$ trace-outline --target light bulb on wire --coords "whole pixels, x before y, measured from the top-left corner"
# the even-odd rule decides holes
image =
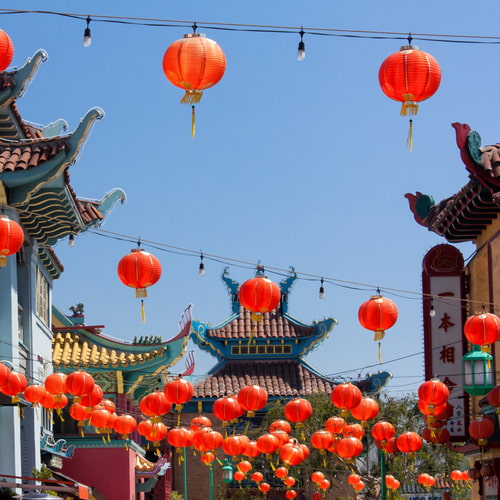
[[[203,261],[203,257],[204,257],[202,253],[201,252],[200,259],[199,270],[198,272],[200,276],[203,276],[205,273],[205,267]]]
[[[75,243],[75,239],[74,234],[70,234],[68,238],[68,246],[70,247],[74,247]]]
[[[433,318],[436,316],[436,312],[434,307],[432,298],[431,297],[431,302],[430,306],[429,315],[432,319]]]
[[[90,47],[92,42],[91,37],[91,31],[89,25],[91,20],[90,16],[86,18],[87,25],[84,31],[83,44],[84,47]]]
[[[298,46],[297,59],[298,61],[302,61],[305,59],[306,55],[305,48],[305,44],[303,40],[304,31],[301,28],[300,35],[300,41]]]
[[[324,285],[324,280],[325,279],[321,278],[321,282],[319,290],[319,297],[320,299],[324,299],[324,288],[323,283]]]

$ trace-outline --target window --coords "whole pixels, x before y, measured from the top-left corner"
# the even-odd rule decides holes
[[[23,317],[23,307],[20,305],[18,305],[18,340],[21,342],[25,341],[24,340],[24,336]]]
[[[48,326],[50,326],[49,319],[50,319],[49,308],[50,308],[49,283],[41,271],[39,267],[37,267],[36,282],[36,313],[39,318]]]

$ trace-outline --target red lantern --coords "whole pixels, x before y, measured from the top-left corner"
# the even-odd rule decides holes
[[[335,439],[334,435],[329,432],[325,430],[319,430],[314,432],[311,436],[311,443],[313,447],[319,450],[323,455],[326,451],[333,443]]]
[[[480,446],[484,446],[487,444],[488,438],[492,436],[494,432],[494,424],[492,420],[488,417],[481,417],[469,423],[469,433],[472,438],[477,439]]]
[[[331,485],[330,481],[329,480],[325,478],[317,484],[318,488],[322,490],[324,490],[328,489]]]
[[[295,478],[291,476],[286,476],[288,477],[283,478],[283,482],[286,486],[290,487],[294,486],[296,482]]]
[[[273,452],[277,451],[280,445],[279,441],[277,437],[270,433],[267,433],[262,435],[257,438],[256,443],[257,447],[261,453],[268,454],[275,453]]]
[[[485,312],[479,312],[468,318],[464,325],[464,334],[468,341],[473,344],[481,346],[481,350],[485,352],[490,352],[490,345],[493,344],[500,339],[500,318],[494,314]]]
[[[159,417],[169,412],[172,406],[172,404],[167,398],[163,392],[157,390],[146,395],[141,399],[139,404],[140,410],[145,416],[150,417],[155,417],[159,422]]]
[[[7,383],[9,375],[10,375],[11,371],[9,367],[4,364],[0,362],[0,387]]]
[[[304,459],[304,452],[302,448],[298,444],[292,443],[287,443],[281,447],[280,452],[280,457],[284,464],[288,466],[294,466],[300,464]]]
[[[423,443],[421,437],[417,432],[407,431],[400,435],[397,439],[397,446],[399,450],[405,453],[413,453],[417,451],[421,448]]]
[[[265,482],[261,482],[258,486],[259,490],[265,494],[269,491],[271,487],[269,483]]]
[[[55,372],[47,377],[44,384],[47,391],[56,396],[60,396],[66,392],[66,383],[67,375],[61,372]]]
[[[323,472],[319,471],[316,471],[311,474],[311,481],[315,483],[318,483],[324,479],[324,475]]]
[[[170,402],[176,405],[176,409],[178,410],[182,409],[182,405],[186,403],[193,397],[194,391],[192,384],[188,381],[182,378],[177,378],[166,383],[164,387],[164,392]]]
[[[243,460],[239,462],[238,461],[237,467],[241,472],[245,473],[249,472],[252,468],[252,464],[249,461]]]
[[[499,413],[500,411],[500,384],[499,384],[493,388],[487,395],[487,399],[489,404],[497,408],[497,413]],[[0,377],[1,379],[1,374]],[[1,386],[1,381],[0,384]]]
[[[396,322],[398,318],[398,309],[393,301],[380,295],[372,296],[372,297],[361,305],[358,311],[358,319],[362,327],[368,330],[374,331],[374,340],[377,341],[383,339],[386,330],[393,326]]]
[[[215,456],[213,453],[209,452],[206,452],[201,454],[200,458],[203,463],[208,466],[215,460]]]
[[[394,484],[396,480],[394,476],[389,474],[388,473],[385,477],[386,486],[391,489],[393,489]]]
[[[159,442],[166,438],[168,431],[167,426],[162,422],[156,422],[151,424],[151,427],[148,433],[145,437],[148,441],[152,441],[154,446],[159,446]]]
[[[199,451],[212,451],[216,450],[221,447],[224,439],[222,435],[217,431],[215,431],[209,427],[209,431],[202,434],[199,447]]]
[[[251,476],[252,481],[258,483],[262,481],[264,477],[262,473],[258,472],[254,472]]]
[[[109,424],[111,420],[110,414],[107,410],[103,409],[97,409],[92,412],[90,419],[90,424],[94,426],[95,428],[99,429],[108,428]]]
[[[279,304],[281,295],[279,287],[272,281],[265,277],[263,268],[259,267],[255,278],[250,279],[246,281],[240,286],[238,294],[239,300],[242,306],[246,309],[252,312],[252,320],[257,321],[261,321],[264,313],[274,310]]]
[[[243,453],[244,455],[248,457],[253,458],[257,457],[261,453],[257,445],[257,441],[253,440],[250,440],[247,444]]]
[[[425,441],[435,444],[443,444],[447,443],[450,439],[450,434],[448,430],[444,428],[434,429],[425,428],[422,432],[422,436]]]
[[[44,386],[36,384],[32,384],[27,386],[24,391],[24,398],[32,404],[32,406],[37,406],[42,400],[46,392],[46,390]]]
[[[420,400],[428,406],[436,407],[442,405],[446,403],[449,397],[449,389],[444,383],[437,379],[433,379],[422,383],[419,387],[418,392],[418,396]]]
[[[78,398],[82,398],[81,397],[91,393],[95,385],[95,382],[92,376],[88,373],[82,370],[78,370],[69,374],[66,379],[66,392]]]
[[[292,500],[296,498],[297,497],[297,493],[295,490],[291,489],[290,489],[286,491],[285,495],[287,499]]]
[[[379,412],[379,406],[376,400],[368,397],[364,397],[357,406],[351,408],[351,415],[356,419],[361,421],[366,426],[367,421],[371,420],[377,416]]]
[[[331,417],[326,420],[325,426],[326,430],[330,432],[335,435],[341,435],[343,432],[344,428],[346,424],[344,419],[341,417]]]
[[[313,411],[311,403],[305,399],[301,398],[295,398],[288,402],[287,402],[284,408],[284,412],[286,419],[292,422],[300,424],[312,416]]]
[[[280,442],[279,446],[281,446],[289,441],[290,437],[285,431],[280,430],[276,430],[276,431],[271,432],[271,434],[278,438],[279,444]]]
[[[144,303],[142,299],[147,297],[147,288],[155,284],[161,276],[162,268],[159,260],[153,255],[140,248],[132,249],[130,253],[125,256],[119,261],[117,270],[119,278],[123,284],[136,289],[136,298],[141,298],[141,305],[142,321],[145,322]]]
[[[352,473],[348,476],[347,481],[348,483],[352,485],[354,485],[360,482],[361,481],[361,477],[357,474],[356,473]]]
[[[365,484],[364,482],[360,480],[359,482],[353,485],[353,489],[356,491],[360,491],[365,488]]]
[[[434,477],[426,473],[424,473],[419,475],[417,479],[419,483],[428,488],[435,484],[436,481]]]
[[[263,388],[257,385],[252,385],[241,388],[238,394],[237,398],[241,408],[247,411],[247,416],[251,417],[255,416],[255,412],[262,409],[266,406],[268,398],[267,391]]]
[[[312,494],[312,500],[322,500],[323,498],[323,496],[321,492],[317,491]]]
[[[331,390],[330,398],[333,405],[341,410],[342,416],[347,416],[349,410],[355,407],[361,402],[362,394],[359,388],[350,382],[346,382],[337,385]]]
[[[463,476],[463,475],[462,471],[458,470],[454,470],[450,472],[450,478],[455,481],[457,481],[462,480]]]
[[[136,420],[133,416],[126,414],[117,417],[113,424],[113,428],[117,433],[122,435],[122,439],[129,439],[129,435],[137,429],[137,424]]]
[[[88,408],[84,406],[79,403],[73,403],[70,407],[69,409],[70,417],[79,422],[83,422],[88,419],[90,418],[92,411],[88,411]]]
[[[362,441],[353,437],[347,437],[340,440],[337,445],[336,451],[338,455],[342,458],[349,460],[360,455],[363,449]]]
[[[148,419],[144,420],[143,420],[138,423],[137,430],[138,434],[144,437],[146,437],[149,433],[151,431],[152,425],[151,421]]]
[[[222,447],[224,452],[228,455],[232,456],[243,455],[245,451],[250,440],[246,435],[239,434],[226,437],[222,443]]]
[[[167,437],[168,443],[176,448],[182,448],[190,446],[192,443],[193,431],[187,428],[182,426],[178,426],[171,429],[169,432]]]
[[[233,476],[234,480],[238,481],[239,482],[245,479],[245,473],[239,470],[238,470],[236,471],[235,471]]]
[[[102,399],[98,406],[99,409],[103,409],[107,411],[112,414],[116,411],[116,407],[114,402],[110,399]]]
[[[228,422],[235,420],[241,415],[243,411],[238,401],[235,397],[227,396],[226,397],[222,397],[215,400],[212,406],[212,412],[217,419],[224,421],[223,425],[227,425]]]
[[[24,374],[14,371],[10,371],[7,383],[0,387],[0,392],[8,396],[12,396],[12,402],[17,404],[20,400],[19,395],[24,391],[27,386],[27,380]]]
[[[8,35],[2,30],[0,30],[0,71],[3,71],[8,68],[12,60],[14,52],[14,47],[12,41]]]
[[[279,478],[282,479],[288,476],[288,469],[285,467],[281,466],[275,469],[274,475]]]
[[[354,437],[358,439],[362,439],[364,436],[365,432],[363,427],[359,424],[347,424],[344,429],[343,433],[343,437]]]
[[[192,444],[195,449],[200,451],[201,449],[202,443],[201,445],[201,440],[204,434],[212,431],[213,429],[210,427],[206,427],[202,428],[197,431],[193,432],[192,439]]]
[[[373,438],[379,441],[386,441],[392,437],[393,437],[395,433],[395,429],[393,425],[389,422],[385,421],[377,421],[373,426],[371,430]]]
[[[280,430],[285,432],[290,435],[291,430],[291,426],[289,422],[286,420],[279,419],[274,421],[273,421],[270,426],[270,432],[275,432],[273,431]]]
[[[102,401],[104,393],[102,389],[99,385],[95,384],[91,392],[87,395],[82,397],[79,403],[87,407],[93,407],[97,405]]]
[[[0,267],[5,267],[7,263],[6,256],[12,255],[20,250],[24,241],[24,233],[22,227],[16,222],[4,215],[0,215]],[[2,64],[2,34],[6,34],[0,29],[0,67]]]
[[[193,418],[190,423],[190,428],[193,432],[194,431],[198,430],[203,427],[209,427],[213,426],[211,421],[208,417],[201,415],[198,416]]]

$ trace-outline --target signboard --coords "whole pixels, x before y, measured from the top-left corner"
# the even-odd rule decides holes
[[[462,388],[462,359],[466,352],[466,342],[463,333],[463,327],[465,315],[464,300],[464,260],[460,251],[451,245],[443,244],[434,247],[427,253],[423,260],[422,284],[423,293],[424,341],[425,375],[426,380],[436,377],[447,385],[450,391],[449,403],[454,407],[453,417],[448,420],[446,427],[450,433],[451,441],[465,441],[467,437],[468,419],[466,410],[468,396]]]

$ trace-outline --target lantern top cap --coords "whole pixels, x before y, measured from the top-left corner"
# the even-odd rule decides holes
[[[187,33],[189,34],[184,34],[184,38],[188,38],[201,37],[206,38],[206,35],[203,33]]]
[[[405,46],[401,46],[400,51],[418,50],[419,50],[419,47],[415,45],[403,45]]]

